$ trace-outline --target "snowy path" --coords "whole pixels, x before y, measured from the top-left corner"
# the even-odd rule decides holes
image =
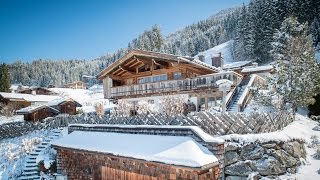
[[[51,141],[60,137],[62,132],[62,129],[55,129],[54,131],[53,129],[53,134],[44,140],[41,144],[37,145],[35,149],[30,153],[28,155],[26,158],[26,159],[25,163],[23,167],[23,171],[21,177],[18,179],[22,180],[39,179],[40,179],[39,173],[38,170],[38,164],[36,161],[36,160],[38,156],[43,150],[49,146]]]

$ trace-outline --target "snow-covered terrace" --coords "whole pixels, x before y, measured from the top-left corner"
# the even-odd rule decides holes
[[[182,166],[198,168],[212,166],[218,164],[218,159],[205,147],[194,140],[193,138],[184,136],[165,136],[157,135],[135,134],[104,132],[97,132],[75,131],[61,139],[52,142],[53,147],[62,147],[81,150],[104,153],[120,156],[127,157],[149,161]]]

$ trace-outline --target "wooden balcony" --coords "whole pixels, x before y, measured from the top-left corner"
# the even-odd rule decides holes
[[[178,80],[172,80],[164,81],[149,83],[140,84],[125,86],[118,86],[110,88],[110,98],[119,98],[129,96],[136,97],[136,96],[166,93],[170,93],[179,92],[179,93],[190,92],[199,90],[212,89],[218,88],[216,81],[222,79],[226,79],[230,80],[234,82],[234,86],[238,85],[242,79],[241,75],[234,72],[226,72],[222,73],[219,73],[204,75],[193,78],[184,79]]]

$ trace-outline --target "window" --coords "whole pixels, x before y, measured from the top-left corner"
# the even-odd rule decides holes
[[[148,83],[155,82],[163,81],[167,80],[167,75],[165,74],[161,75],[153,76],[143,77],[138,79],[138,84]]]
[[[160,77],[160,81],[164,81],[168,79],[167,76],[167,74],[162,75]]]
[[[139,78],[138,81],[139,84],[141,84],[145,82],[144,79],[145,78]]]
[[[208,100],[208,107],[210,108],[215,106],[215,97],[209,97]]]
[[[150,77],[145,77],[145,83],[149,83],[152,82],[152,78]]]
[[[149,105],[150,104],[154,104],[154,100],[148,100]]]
[[[205,98],[200,98],[199,107],[200,112],[201,111],[205,110]]]
[[[181,79],[181,72],[174,72],[173,75],[173,79]]]
[[[160,80],[160,76],[154,76],[153,78],[153,82],[159,82]]]

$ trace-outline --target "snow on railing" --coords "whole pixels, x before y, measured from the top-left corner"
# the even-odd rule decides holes
[[[251,77],[249,82],[247,86],[239,99],[239,101],[237,103],[237,111],[240,112],[242,111],[245,106],[249,101],[251,98],[250,88],[255,87],[257,87],[265,84],[266,82],[267,81],[263,78],[255,74],[254,73]]]
[[[234,72],[225,72],[219,73],[211,74],[200,76],[193,78],[184,79],[180,80],[172,80],[148,83],[125,86],[110,87],[111,97],[119,96],[123,96],[143,94],[157,93],[166,92],[185,91],[194,90],[201,88],[218,88],[216,81],[222,79],[227,79],[233,81],[235,86],[236,86],[240,83],[242,79],[241,75]]]

